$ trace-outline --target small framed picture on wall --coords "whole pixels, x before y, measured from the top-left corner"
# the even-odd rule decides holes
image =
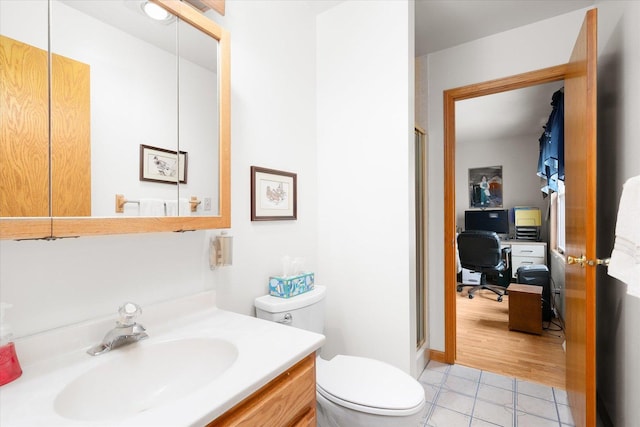
[[[502,166],[491,166],[487,167],[469,168],[469,192],[470,208],[503,208],[503,189]]]
[[[293,173],[253,166],[251,168],[251,221],[292,220],[297,219],[297,175]]]
[[[187,152],[181,151],[180,152],[146,145],[140,145],[140,181],[148,181],[174,184],[187,182]]]

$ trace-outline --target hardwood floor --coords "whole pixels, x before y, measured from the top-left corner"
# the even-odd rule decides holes
[[[551,323],[541,336],[522,332],[510,331],[508,327],[508,296],[503,296],[503,302],[497,302],[495,293],[485,290],[475,293],[474,299],[468,299],[466,287],[462,292],[457,293],[456,307],[457,325],[457,351],[456,364],[464,365],[555,387],[565,389],[565,353],[562,347],[564,334],[557,325]],[[547,321],[543,324],[547,328]]]

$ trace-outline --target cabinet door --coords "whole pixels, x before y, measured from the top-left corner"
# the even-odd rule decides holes
[[[0,36],[0,201],[0,217],[50,217],[49,195],[50,187],[49,150],[48,57],[47,51],[4,36]]]
[[[51,178],[51,208],[52,216],[61,217],[91,216],[91,154],[90,81],[90,68],[87,64],[56,54],[52,54],[51,73],[51,146],[50,150]]]
[[[512,257],[540,257],[544,258],[546,249],[545,245],[519,244],[511,244],[512,252]]]
[[[531,265],[546,265],[546,243],[542,242],[535,243],[533,242],[511,242],[512,272],[512,277],[517,279],[517,271],[519,267]]]
[[[238,426],[255,427],[316,426],[316,404],[315,353],[312,353],[300,362],[270,382],[261,389],[215,420],[206,427],[231,426]]]
[[[310,409],[305,413],[304,413],[300,419],[296,421],[292,425],[292,427],[316,427],[317,422],[316,421],[316,414],[315,409]]]

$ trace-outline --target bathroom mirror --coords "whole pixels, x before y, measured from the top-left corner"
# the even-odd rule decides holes
[[[18,172],[26,176],[37,170],[50,179],[48,206],[42,214],[22,211],[16,215],[5,215],[0,205],[0,238],[66,237],[88,235],[226,228],[230,226],[229,34],[189,5],[176,0],[150,0],[172,15],[164,21],[154,21],[144,14],[141,0],[64,1],[60,0],[29,2],[9,0],[0,4],[2,35],[32,46],[50,46],[50,133],[45,129],[50,155],[26,156],[42,163],[26,162]],[[163,209],[144,209],[160,201]],[[44,105],[39,111],[46,116],[49,105]]]

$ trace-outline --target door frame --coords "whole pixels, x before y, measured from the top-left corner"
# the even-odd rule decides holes
[[[568,64],[564,64],[506,77],[443,91],[444,109],[444,252],[444,278],[445,320],[445,344],[444,361],[449,364],[455,363],[457,351],[456,346],[457,327],[456,322],[456,297],[457,267],[456,244],[456,212],[455,179],[455,101],[499,93],[556,81],[564,80],[569,71]]]

